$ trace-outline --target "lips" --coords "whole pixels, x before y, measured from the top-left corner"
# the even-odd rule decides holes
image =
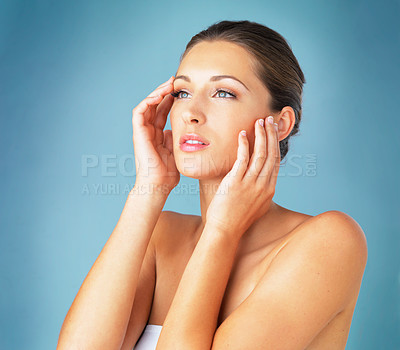
[[[184,143],[188,140],[196,140],[201,142],[205,144],[206,145],[210,144],[209,143],[206,139],[199,135],[195,133],[188,133],[184,135],[180,138],[180,139],[179,143],[180,145]]]

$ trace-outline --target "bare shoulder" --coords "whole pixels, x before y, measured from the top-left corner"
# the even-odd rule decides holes
[[[258,344],[268,344],[268,348],[302,349],[309,348],[317,349],[344,348],[350,326],[351,318],[359,291],[367,256],[367,248],[365,235],[359,224],[347,214],[334,210],[308,217],[292,211],[282,213],[280,220],[286,222],[285,216],[289,215],[293,228],[284,238],[279,250],[275,255],[252,292],[220,325],[214,337],[213,348],[228,348],[228,344],[236,348],[259,348]],[[291,336],[287,336],[289,328]]]
[[[316,244],[326,243],[328,242],[332,245],[338,245],[344,248],[351,249],[367,259],[367,242],[366,237],[361,227],[356,220],[346,213],[336,210],[330,210],[309,218],[299,225],[298,230],[302,232],[301,236]]]
[[[368,250],[366,237],[361,227],[354,218],[343,212],[335,210],[330,210],[308,218],[295,228],[293,238],[287,248],[286,257],[291,259],[291,256],[295,259],[300,256],[308,260],[310,264],[324,266],[328,275],[333,279],[339,276],[343,279],[347,279],[347,282],[354,287],[353,292],[357,292],[364,272],[368,257]]]
[[[331,317],[348,308],[352,307],[357,299],[368,256],[366,238],[360,225],[350,216],[340,211],[332,210],[305,219],[291,232],[286,244],[273,259],[260,284],[265,290],[261,293],[267,293],[272,286],[281,293],[286,290],[290,290],[301,285],[303,294],[300,298],[304,303],[309,296],[313,296],[310,300],[310,307],[316,303],[316,298],[320,298],[320,307],[325,308]],[[281,291],[278,287],[282,282]]]

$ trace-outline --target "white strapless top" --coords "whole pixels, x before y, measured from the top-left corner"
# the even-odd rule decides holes
[[[162,326],[160,325],[155,325],[147,324],[143,332],[133,349],[134,350],[155,350],[156,348],[157,342],[161,332]]]

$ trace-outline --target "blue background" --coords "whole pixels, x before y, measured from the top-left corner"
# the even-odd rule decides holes
[[[262,23],[281,33],[289,42],[306,76],[303,117],[300,134],[292,139],[287,161],[281,168],[274,200],[283,207],[313,215],[329,210],[340,210],[352,216],[363,227],[368,243],[368,260],[346,349],[400,349],[399,188],[399,113],[400,1],[201,1],[158,2],[114,1],[0,1],[0,7],[1,186],[0,303],[0,349],[55,349],[63,320],[82,282],[118,221],[129,189],[134,185],[131,111],[145,96],[175,73],[186,44],[197,32],[220,20],[249,20]],[[164,209],[185,213],[200,214],[196,180],[181,176],[181,182],[168,199]],[[85,173],[85,158],[98,162]],[[307,172],[308,167],[314,167],[316,172]]]

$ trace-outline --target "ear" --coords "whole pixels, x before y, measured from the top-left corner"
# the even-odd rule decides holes
[[[285,106],[281,111],[279,114],[275,119],[275,121],[278,125],[278,135],[279,141],[284,139],[289,135],[295,124],[296,119],[295,117],[295,113],[293,108],[289,106]]]

